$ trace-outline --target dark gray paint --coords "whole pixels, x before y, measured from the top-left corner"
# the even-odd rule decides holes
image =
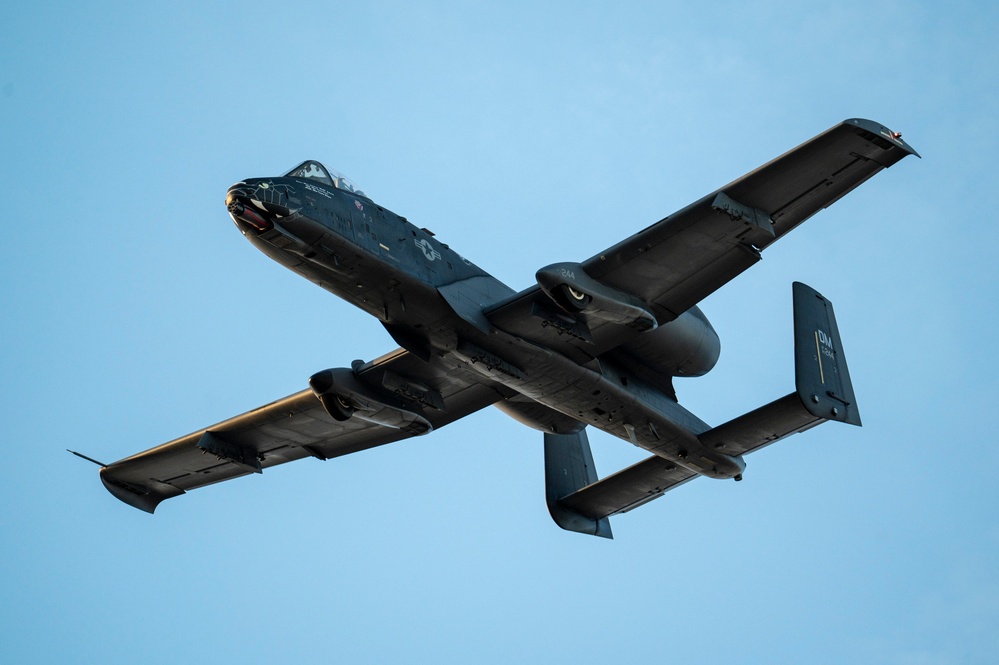
[[[838,125],[758,169],[583,262],[553,264],[537,271],[537,285],[518,293],[405,220],[308,161],[287,176],[249,179],[230,188],[226,206],[243,235],[269,257],[379,319],[402,348],[375,361],[315,373],[307,390],[107,466],[100,471],[106,488],[126,503],[150,512],[164,499],[206,485],[305,457],[326,459],[429,432],[495,402],[516,419],[545,432],[548,505],[559,526],[610,537],[606,516],[633,508],[698,475],[740,479],[745,465],[742,454],[829,418],[860,424],[831,304],[801,284],[795,286],[797,392],[713,429],[677,403],[671,377],[701,375],[710,370],[719,355],[719,339],[696,303],[759,260],[761,251],[820,209],[914,150],[878,123],[854,118]],[[597,482],[584,426],[591,425],[654,453],[651,459]]]

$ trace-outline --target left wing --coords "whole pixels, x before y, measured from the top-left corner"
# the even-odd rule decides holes
[[[343,422],[331,418],[311,390],[303,390],[290,396],[103,467],[100,473],[104,485],[116,498],[151,514],[160,502],[197,488],[252,473],[260,473],[270,467],[307,457],[329,459],[414,436],[414,430],[386,426],[366,419],[363,410]],[[460,367],[437,357],[429,364],[400,349],[369,363],[358,364],[353,373],[359,384],[423,417],[435,429],[496,402],[504,397],[498,390]],[[434,405],[414,402],[402,387],[415,385],[435,394]]]

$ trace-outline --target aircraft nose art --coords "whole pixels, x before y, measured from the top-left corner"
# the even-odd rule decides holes
[[[255,187],[244,182],[240,182],[230,187],[227,193],[226,200],[227,209],[237,225],[246,224],[259,231],[265,231],[272,227],[269,217],[263,214],[265,210],[258,200],[254,199]]]
[[[231,186],[227,192],[226,201],[227,207],[233,200],[240,199],[248,200],[254,188],[245,182],[240,182]]]

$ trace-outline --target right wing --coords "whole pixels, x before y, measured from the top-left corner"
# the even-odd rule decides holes
[[[307,457],[329,459],[414,436],[414,431],[385,426],[363,419],[362,412],[344,421],[333,420],[311,390],[303,390],[290,396],[103,467],[100,474],[105,486],[117,499],[151,514],[160,502],[197,488],[252,473],[262,473],[263,469]],[[400,349],[353,370],[358,382],[381,393],[398,393],[400,378],[436,392],[444,404],[429,406],[402,399],[406,407],[425,418],[433,428],[438,428],[496,402],[504,397],[498,390],[457,365],[452,366],[439,357],[429,364]]]
[[[584,262],[582,267],[593,278],[609,286],[633,294],[651,305],[660,322],[672,320],[761,259],[760,251],[885,168],[916,152],[897,134],[876,122],[855,118],[844,121],[694,203]]]
[[[651,315],[659,325],[673,320],[761,259],[761,251],[821,209],[827,207],[883,169],[916,152],[896,134],[871,120],[853,119],[845,121],[580,264],[555,264],[537,273],[570,271],[580,279],[577,290],[585,291],[587,283],[597,290],[605,289]],[[567,317],[536,284],[487,310],[486,316],[497,328],[553,348],[581,363],[634,340],[644,327],[618,324],[582,311]]]

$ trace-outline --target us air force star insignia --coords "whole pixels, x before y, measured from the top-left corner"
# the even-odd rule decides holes
[[[436,250],[434,249],[429,241],[425,239],[415,239],[414,241],[416,246],[421,249],[425,257],[429,261],[433,261],[441,258],[441,254]]]

